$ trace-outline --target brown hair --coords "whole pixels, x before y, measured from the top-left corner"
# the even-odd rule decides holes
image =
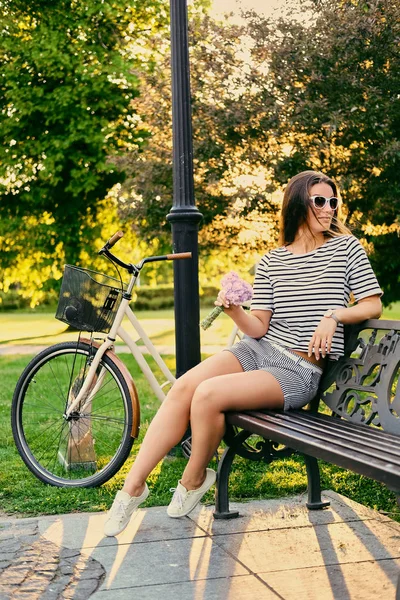
[[[280,218],[280,246],[290,245],[294,240],[298,229],[302,226],[309,227],[307,220],[309,206],[315,215],[314,207],[309,200],[309,192],[312,186],[318,183],[327,183],[332,189],[336,197],[338,193],[337,187],[334,181],[322,173],[310,170],[299,173],[290,179],[285,189]],[[336,210],[335,210],[330,229],[324,232],[325,237],[329,238],[341,235],[348,235],[352,233],[343,223],[340,219],[340,202]]]

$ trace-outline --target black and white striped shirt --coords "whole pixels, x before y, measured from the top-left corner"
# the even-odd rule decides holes
[[[327,309],[343,308],[348,305],[351,291],[357,301],[368,296],[382,293],[365,251],[358,240],[351,234],[328,239],[324,244],[314,251],[301,255],[294,255],[284,247],[277,248],[264,256],[258,266],[253,288],[252,310],[270,310],[272,314],[269,328],[264,338],[292,349],[307,352],[309,341]],[[331,358],[344,353],[343,332],[343,325],[339,323],[332,341]]]

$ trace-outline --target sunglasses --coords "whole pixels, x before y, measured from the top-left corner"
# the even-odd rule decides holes
[[[339,201],[337,197],[333,197],[327,198],[323,196],[319,195],[314,195],[316,196],[311,196],[310,199],[312,202],[315,208],[320,209],[326,208],[325,207],[328,202],[331,210],[336,210],[338,206]]]

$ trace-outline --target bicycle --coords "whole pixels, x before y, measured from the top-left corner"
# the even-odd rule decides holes
[[[87,269],[66,265],[65,267],[56,317],[81,332],[78,341],[59,343],[44,350],[31,360],[19,378],[12,401],[11,419],[12,431],[18,452],[31,472],[43,482],[57,487],[96,487],[108,481],[123,465],[139,432],[140,422],[140,406],[135,384],[127,368],[113,350],[117,336],[127,345],[160,402],[166,397],[162,387],[174,383],[175,379],[135,316],[129,305],[134,287],[143,266],[150,262],[191,258],[190,252],[143,258],[137,266],[121,260],[109,251],[124,234],[117,231],[98,252],[129,273],[130,279],[127,286],[120,280]],[[129,320],[166,378],[166,382],[160,385],[143,356],[136,342],[121,325],[124,315]],[[94,336],[94,332],[107,334],[101,344]],[[92,333],[90,338],[81,337],[83,331]]]

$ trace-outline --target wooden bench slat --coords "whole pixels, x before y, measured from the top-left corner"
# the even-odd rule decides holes
[[[374,448],[383,452],[385,457],[389,454],[392,455],[392,460],[396,462],[400,465],[400,439],[393,435],[371,427],[366,427],[362,425],[351,424],[343,420],[321,414],[310,415],[306,413],[294,412],[289,415],[278,413],[267,414],[262,412],[251,411],[248,413],[263,421],[263,417],[267,417],[266,421],[276,416],[281,422],[287,422],[289,426],[299,424],[299,426],[312,430],[323,431],[325,435],[332,436],[346,440],[346,447],[351,442],[356,443],[358,447]]]
[[[316,413],[314,414],[303,411],[295,411],[291,414],[296,414],[297,418],[311,421],[316,420],[319,422],[325,422],[334,428],[338,425],[341,429],[361,435],[366,437],[375,443],[381,439],[384,433],[385,442],[389,444],[389,448],[393,444],[400,444],[400,437],[373,426],[362,424],[357,424],[338,417],[335,417],[321,413]]]
[[[344,468],[350,469],[362,475],[373,478],[384,483],[391,489],[400,490],[400,466],[388,461],[386,456],[384,460],[375,456],[367,455],[352,447],[346,447],[346,453],[344,453],[344,445],[331,438],[321,439],[314,434],[310,435],[302,430],[296,430],[287,426],[285,427],[282,422],[275,422],[271,419],[263,422],[249,414],[239,413],[229,413],[228,419],[231,424],[244,428],[248,431],[276,442],[284,444],[293,449],[337,465]]]
[[[245,414],[259,420],[260,424],[265,424],[266,432],[269,430],[271,422],[289,431],[301,432],[306,435],[320,439],[332,440],[336,445],[341,446],[345,449],[355,449],[360,455],[365,454],[366,458],[373,457],[381,459],[385,461],[389,459],[400,467],[400,442],[396,437],[394,445],[391,439],[388,440],[388,444],[384,444],[385,432],[381,432],[381,439],[377,440],[372,440],[368,443],[367,434],[364,439],[355,439],[353,435],[355,426],[353,424],[349,431],[341,432],[342,423],[347,430],[344,421],[330,417],[331,423],[318,418],[312,419],[305,418],[303,421],[300,416],[294,413],[287,415],[280,413],[271,413],[269,414],[252,411]],[[247,420],[243,427],[247,429]],[[366,429],[362,424],[359,428]],[[328,423],[332,427],[327,427]]]

